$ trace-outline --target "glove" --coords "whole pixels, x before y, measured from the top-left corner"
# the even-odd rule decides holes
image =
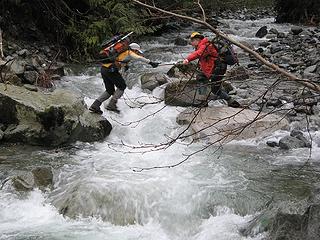
[[[150,65],[154,68],[159,67],[157,66],[161,63],[153,62],[149,62]]]

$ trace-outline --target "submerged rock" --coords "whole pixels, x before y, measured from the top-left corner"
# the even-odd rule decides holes
[[[90,113],[85,106],[81,96],[77,95],[68,91],[59,89],[51,93],[33,92],[21,87],[9,85],[0,84],[0,117],[0,122],[7,126],[3,140],[7,142],[20,142],[32,145],[51,146],[56,146],[77,141],[96,141],[101,140],[109,134],[112,128],[111,124],[104,118],[99,115]]]
[[[311,204],[308,208],[306,212],[302,215],[296,214],[287,214],[279,212],[276,215],[274,219],[271,227],[270,234],[271,239],[278,240],[302,240],[300,239],[309,240],[316,240],[320,239],[320,205],[316,204]]]
[[[38,167],[29,172],[16,176],[12,178],[12,182],[14,187],[17,191],[30,191],[34,189],[34,188],[38,188],[42,190],[44,190],[53,186],[53,174],[51,169],[46,167]]]

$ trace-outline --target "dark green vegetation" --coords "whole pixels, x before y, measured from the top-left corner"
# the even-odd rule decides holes
[[[277,22],[281,23],[284,22],[300,23],[315,24],[319,24],[320,18],[320,1],[318,0],[310,0],[304,1],[306,0],[276,0],[276,3],[275,8],[277,11]]]
[[[3,30],[5,35],[18,40],[24,40],[33,42],[45,40],[49,42],[58,44],[67,54],[75,59],[86,59],[96,51],[99,44],[105,39],[119,32],[125,32],[134,31],[136,36],[153,33],[159,30],[165,30],[167,18],[136,5],[127,0],[35,0],[31,1],[27,0],[2,0],[0,3],[0,26]],[[279,21],[302,21],[307,20],[317,21],[320,10],[319,5],[319,0],[311,0],[307,1],[299,0],[276,0],[276,6],[279,13],[278,18]],[[264,7],[271,7],[275,0],[201,0],[203,6],[208,14],[233,9]],[[185,0],[181,1],[175,0],[154,1],[157,6],[170,10],[178,10],[183,12],[188,15],[202,12],[194,0]]]

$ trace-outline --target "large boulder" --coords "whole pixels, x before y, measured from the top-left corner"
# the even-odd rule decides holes
[[[298,240],[302,239],[307,240],[316,240],[320,239],[320,208],[319,204],[313,204],[308,207],[306,212],[302,215],[296,214],[289,214],[278,212],[275,217],[272,224],[270,231],[270,238],[276,240]]]
[[[77,141],[96,141],[101,140],[109,134],[112,128],[111,124],[102,116],[90,113],[86,108],[81,96],[75,94],[65,90],[59,89],[50,93],[36,92],[27,90],[26,88],[9,85],[0,84],[0,122],[6,126],[4,133],[3,141],[10,142],[20,142],[33,145],[52,146],[56,146]]]
[[[168,82],[168,76],[162,73],[154,73],[150,72],[152,73],[145,73],[145,74],[141,76],[141,88],[143,89],[147,89],[151,91],[153,90],[157,87],[162,85]]]
[[[198,111],[194,111],[194,109],[187,109],[179,114],[176,121],[180,124],[190,124],[190,130],[194,132],[194,138],[203,138],[212,143],[226,143],[232,140],[239,140],[265,136],[269,135],[272,132],[289,126],[288,121],[278,116],[271,114],[266,114],[251,110],[217,106],[215,107],[204,108]]]
[[[174,82],[167,85],[165,89],[165,103],[166,105],[175,106],[180,106],[184,107],[193,106],[197,106],[202,105],[204,101],[208,98],[208,96],[210,93],[210,88],[208,84],[209,83],[201,83],[197,81],[182,81],[180,82]]]

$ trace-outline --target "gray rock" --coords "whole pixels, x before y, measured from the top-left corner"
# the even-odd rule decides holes
[[[277,29],[273,28],[272,27],[269,31],[269,33],[276,34],[278,34],[279,33]]]
[[[153,90],[157,87],[162,85],[168,82],[168,78],[165,74],[159,73],[147,73],[143,75],[142,75],[140,80],[141,82],[141,88],[143,89],[147,89],[151,91]]]
[[[302,215],[294,214],[287,214],[279,212],[278,212],[275,217],[271,226],[270,235],[270,239],[275,240],[298,240],[305,239],[302,232],[302,227],[301,223],[303,222],[303,217]]]
[[[316,240],[320,239],[320,208],[319,204],[311,204],[303,215],[295,214],[289,214],[278,212],[275,216],[272,222],[270,229],[270,239],[279,240]]]
[[[166,86],[165,91],[165,104],[172,106],[180,106],[184,107],[191,106],[198,106],[203,104],[203,101],[205,101],[210,93],[210,88],[204,84],[200,83],[196,81],[181,81],[183,82],[178,82],[170,83]]]
[[[286,36],[286,34],[282,32],[280,32],[277,34],[277,38],[285,38]]]
[[[304,71],[304,73],[305,75],[311,73],[315,73],[317,69],[317,65],[312,65],[314,66],[307,67]]]
[[[301,33],[302,31],[303,33],[303,28],[298,26],[294,26],[291,28],[291,32],[295,35],[297,35]]]
[[[306,147],[306,143],[300,140],[295,137],[289,136],[287,136],[280,139],[279,143],[279,147],[282,149],[288,150],[291,149],[302,148]]]
[[[175,45],[182,46],[187,46],[188,45],[188,41],[185,39],[181,37],[177,37],[174,42]]]
[[[261,38],[265,37],[268,33],[267,26],[264,26],[260,28],[255,35],[256,37]]]
[[[28,84],[24,84],[23,87],[30,91],[32,91],[37,92],[38,90],[38,88],[36,86]]]
[[[26,81],[31,84],[34,84],[38,82],[39,77],[39,73],[36,71],[25,71],[23,75],[25,80]]]
[[[291,137],[303,136],[303,133],[300,131],[295,129],[291,131],[290,134]]]
[[[49,187],[53,185],[53,174],[51,169],[47,167],[39,167],[34,169],[33,168],[32,173],[34,178],[34,182],[37,187],[41,188],[45,188]]]
[[[226,78],[231,80],[232,81],[242,80],[246,80],[250,78],[250,73],[248,69],[246,67],[242,66],[237,66],[235,67],[234,67],[226,73]]]
[[[271,147],[278,147],[279,146],[278,142],[274,141],[267,141],[266,144]]]
[[[258,46],[266,47],[270,45],[272,43],[268,42],[262,42],[258,44],[260,45]]]
[[[25,69],[25,67],[27,64],[24,60],[20,60],[16,59],[17,60],[14,60],[10,66],[11,72],[13,72],[15,74],[20,75],[24,73]]]
[[[283,50],[283,47],[278,45],[272,45],[270,48],[271,55],[272,54],[274,54]]]
[[[14,187],[17,191],[30,191],[34,189],[35,188],[39,188],[39,189],[44,191],[45,189],[50,188],[53,186],[53,174],[51,169],[47,167],[38,167],[29,172],[27,172],[19,175],[12,178],[12,182]]]
[[[110,133],[112,126],[106,119],[99,115],[90,113],[86,108],[83,102],[82,97],[68,91],[60,89],[51,93],[33,92],[21,87],[7,85],[6,91],[4,84],[0,84],[0,117],[0,121],[4,124],[11,125],[5,131],[4,141],[11,142],[21,142],[33,145],[50,146],[56,146],[77,141],[98,141],[103,139]]]
[[[29,172],[19,176],[13,177],[12,181],[14,188],[18,191],[29,191],[33,190],[34,186],[35,186],[33,174]]]
[[[22,57],[25,57],[31,53],[26,49],[23,49],[19,51],[18,50],[17,54]]]
[[[4,136],[4,132],[0,129],[0,142],[2,140]]]

